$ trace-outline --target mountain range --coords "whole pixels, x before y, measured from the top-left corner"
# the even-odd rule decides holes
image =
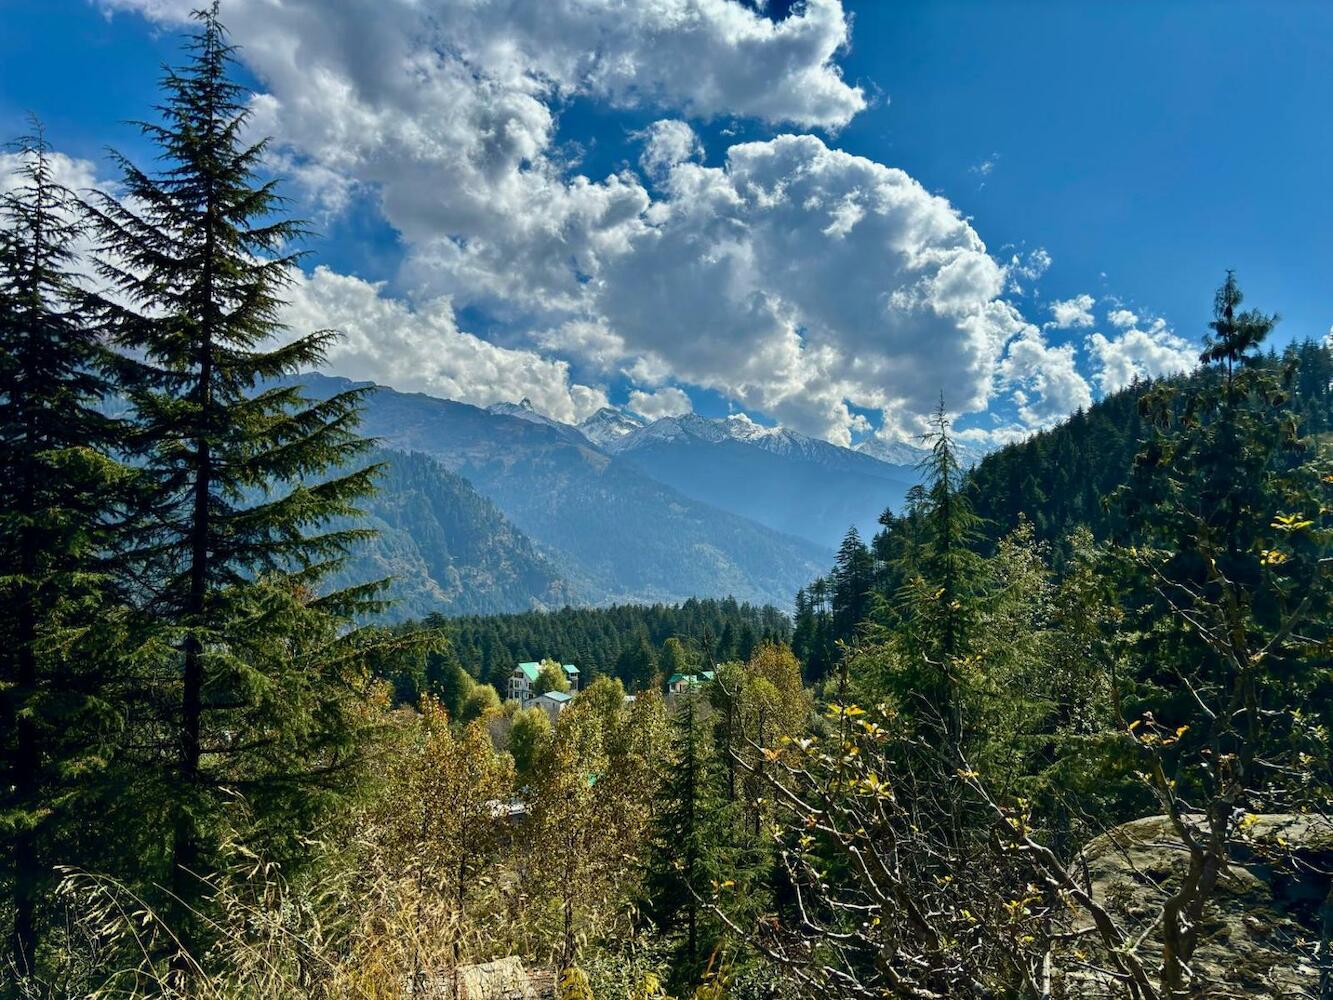
[[[675,601],[694,596],[723,596],[786,607],[797,588],[822,571],[842,534],[853,524],[868,533],[885,505],[897,505],[917,475],[914,466],[886,463],[866,454],[736,416],[716,420],[695,416],[669,417],[650,422],[626,411],[606,408],[574,427],[537,413],[526,401],[481,407],[317,374],[294,376],[315,399],[359,385],[366,387],[362,432],[376,439],[385,468],[380,492],[366,510],[380,538],[360,548],[344,574],[347,580],[392,576],[397,618],[429,613],[483,613],[580,604]]]
[[[690,497],[753,520],[775,530],[799,537],[833,550],[853,524],[864,534],[873,533],[878,516],[886,506],[899,507],[906,491],[918,478],[915,465],[889,464],[870,455],[778,427],[764,427],[742,414],[714,420],[695,415],[662,418],[626,431],[629,422],[615,423],[604,409],[580,427],[605,450],[625,460],[656,480],[670,484]]]

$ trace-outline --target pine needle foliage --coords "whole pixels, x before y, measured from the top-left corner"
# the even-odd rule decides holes
[[[9,959],[17,970],[35,971],[56,840],[64,838],[79,815],[79,797],[100,769],[112,718],[106,695],[114,673],[110,656],[121,619],[106,610],[115,586],[110,552],[128,472],[109,457],[123,434],[121,426],[96,406],[107,387],[108,355],[92,323],[86,296],[75,277],[75,245],[84,232],[77,196],[57,182],[51,151],[38,122],[30,135],[18,141],[18,184],[0,200],[0,469],[0,689],[0,830],[10,862],[14,904]]]
[[[650,844],[644,892],[644,912],[659,933],[677,943],[675,966],[682,984],[701,971],[716,947],[721,930],[709,906],[725,879],[741,877],[733,868],[737,859],[733,844],[739,822],[738,810],[727,798],[725,774],[706,716],[707,702],[695,690],[679,696],[672,718],[668,758],[659,793]]]
[[[360,657],[359,638],[342,624],[353,614],[375,608],[373,585],[316,597],[316,587],[364,531],[343,525],[360,513],[356,503],[373,489],[375,467],[354,468],[369,443],[357,435],[358,391],[312,403],[281,377],[319,366],[336,333],[326,330],[291,337],[281,323],[282,296],[298,261],[302,225],[285,217],[275,181],[261,177],[266,142],[247,143],[247,91],[232,78],[234,52],[214,5],[198,13],[183,67],[164,71],[159,121],[138,124],[159,155],[154,173],[117,154],[123,197],[98,196],[91,211],[100,245],[98,271],[113,292],[102,303],[107,323],[123,353],[118,374],[136,426],[132,446],[152,493],[132,556],[145,582],[140,607],[157,625],[161,655],[146,680],[147,742],[169,760],[151,797],[171,831],[167,874],[187,947],[197,944],[188,928],[203,905],[200,888],[214,864],[225,812],[246,815],[249,828],[275,835],[318,812],[355,756],[354,694]]]

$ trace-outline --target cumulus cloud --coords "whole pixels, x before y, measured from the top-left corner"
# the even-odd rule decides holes
[[[651,420],[672,416],[681,416],[693,412],[693,406],[687,394],[677,387],[667,387],[654,391],[632,390],[628,402],[628,408],[639,415]]]
[[[1048,306],[1053,318],[1048,327],[1060,329],[1088,328],[1095,323],[1091,310],[1096,300],[1091,295],[1083,293],[1066,300],[1056,300]]]
[[[1151,378],[1190,370],[1198,361],[1198,350],[1173,332],[1160,317],[1143,329],[1133,326],[1110,338],[1095,332],[1088,339],[1088,349],[1096,367],[1095,381],[1104,393],[1114,392],[1129,385],[1137,378]]]
[[[1028,283],[1036,282],[1049,270],[1053,262],[1048,250],[1040,247],[1025,254],[1014,253],[1006,266],[1006,291],[1019,296],[1026,294]]]
[[[650,177],[663,177],[676,165],[702,156],[703,147],[694,130],[685,122],[675,119],[663,119],[653,123],[637,137],[644,139],[644,149],[639,163]]]
[[[999,378],[1012,389],[1019,417],[1025,428],[1033,429],[1052,425],[1076,409],[1089,407],[1092,402],[1091,389],[1077,369],[1073,345],[1051,346],[1035,327],[1029,326],[1010,345],[999,367]]]
[[[1000,299],[1006,270],[989,256],[979,236],[947,201],[930,193],[906,173],[827,146],[813,135],[787,135],[731,147],[721,168],[683,162],[672,169],[659,199],[624,252],[605,255],[592,288],[592,306],[625,341],[627,353],[659,361],[678,378],[725,392],[747,408],[767,413],[792,427],[845,443],[860,426],[847,404],[888,413],[892,421],[930,411],[942,389],[957,411],[985,407],[1003,345],[1024,326],[1014,308]]]
[[[228,25],[247,48],[245,58],[275,81],[281,73],[297,71],[306,60],[317,81],[346,93],[343,83],[369,101],[349,113],[358,114],[405,85],[431,91],[465,68],[498,92],[586,94],[617,104],[673,107],[700,118],[739,115],[805,127],[839,128],[868,104],[862,88],[846,84],[834,59],[849,41],[849,20],[840,0],[811,0],[778,22],[735,0],[668,0],[627,4],[620,0],[553,0],[545,3],[463,0],[229,0],[225,12]],[[184,24],[198,0],[98,0],[104,9],[137,11],[157,21]],[[346,58],[359,51],[358,63]]]
[[[441,297],[414,308],[403,302],[383,295],[381,286],[319,267],[310,275],[298,275],[281,318],[294,333],[331,328],[343,334],[329,352],[325,371],[355,379],[367,379],[408,391],[419,391],[481,406],[528,397],[536,410],[558,420],[575,423],[608,403],[603,389],[572,383],[568,363],[544,358],[535,352],[501,347],[459,329],[450,301]]]
[[[721,166],[704,166],[688,118],[739,117],[837,130],[866,105],[865,94],[844,81],[835,59],[848,40],[848,20],[840,0],[810,0],[776,23],[738,0],[553,0],[540,4],[468,0],[229,0],[224,14],[246,62],[263,85],[253,104],[255,132],[279,136],[281,163],[323,210],[336,211],[353,196],[374,197],[407,250],[399,285],[410,290],[415,309],[386,296],[381,288],[318,272],[302,288],[308,310],[323,293],[353,318],[326,313],[332,325],[366,330],[340,359],[433,391],[479,401],[523,395],[562,420],[601,390],[571,383],[569,365],[538,352],[568,357],[596,371],[624,370],[642,388],[682,382],[717,390],[746,408],[843,444],[870,427],[858,410],[878,411],[889,428],[913,434],[943,391],[954,413],[982,410],[998,387],[1021,394],[1025,418],[1037,423],[1076,394],[1062,349],[1021,346],[1002,372],[1007,345],[1030,327],[1004,296],[1021,280],[1034,282],[1051,263],[1044,250],[1002,265],[959,211],[900,170],[838,150],[814,135],[786,135],[730,147]],[[653,183],[627,168],[597,179],[583,176],[556,137],[556,108],[576,97],[666,113],[647,132],[640,166]],[[501,348],[457,330],[453,309],[482,309],[513,345],[526,337],[534,349]],[[197,0],[98,0],[107,9],[136,10],[160,21],[178,23]],[[363,316],[375,317],[395,333],[378,347]],[[435,336],[448,347],[435,358],[425,345]],[[530,383],[551,379],[546,395]],[[412,359],[395,366],[394,349]]]
[[[1123,308],[1118,308],[1109,312],[1107,319],[1114,326],[1120,329],[1127,329],[1138,324],[1139,318],[1135,313],[1130,310]]]
[[[77,193],[95,186],[97,182],[96,165],[87,159],[74,158],[58,151],[50,151],[47,157],[51,178],[57,184]],[[21,174],[24,164],[24,156],[17,152],[0,152],[0,193],[16,192],[25,182]]]

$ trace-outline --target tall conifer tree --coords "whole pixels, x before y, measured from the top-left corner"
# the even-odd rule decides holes
[[[920,466],[926,481],[923,507],[920,512],[921,545],[912,555],[918,574],[905,587],[906,616],[914,651],[930,665],[921,687],[929,695],[950,735],[961,735],[962,721],[956,682],[960,661],[967,655],[969,631],[973,621],[981,562],[974,548],[979,536],[979,522],[966,493],[965,475],[960,463],[942,398],[926,440],[931,450]]]
[[[645,890],[645,911],[660,933],[677,937],[681,956],[675,967],[682,981],[697,969],[720,930],[704,903],[725,878],[741,879],[736,867],[738,856],[732,845],[740,819],[735,805],[728,801],[723,770],[703,715],[705,703],[697,690],[679,696],[673,718],[667,767],[658,798]]]
[[[274,181],[259,177],[266,144],[243,141],[249,116],[244,89],[231,79],[233,55],[215,5],[198,13],[185,66],[165,71],[159,121],[139,124],[159,153],[160,170],[152,174],[117,155],[126,197],[97,199],[94,217],[101,243],[100,274],[118,293],[104,304],[109,322],[127,355],[121,375],[137,426],[136,451],[156,497],[135,554],[150,589],[146,609],[160,625],[164,655],[147,701],[162,710],[151,722],[167,763],[157,793],[169,831],[168,877],[180,938],[188,948],[201,944],[196,914],[227,823],[244,816],[243,832],[268,838],[269,847],[290,847],[355,757],[350,686],[356,661],[340,623],[374,597],[370,587],[315,598],[314,589],[361,531],[329,528],[331,520],[357,516],[357,501],[372,489],[374,468],[342,473],[368,446],[356,433],[359,395],[353,391],[311,404],[285,376],[319,365],[335,333],[323,331],[288,338],[278,315],[298,257],[290,248],[303,230],[284,215]]]
[[[19,141],[19,184],[0,200],[0,467],[0,665],[0,825],[10,862],[14,920],[9,959],[20,973],[34,972],[46,898],[56,865],[77,860],[55,846],[63,826],[78,814],[77,794],[95,771],[108,717],[106,695],[117,616],[110,611],[113,567],[104,557],[114,546],[118,494],[128,475],[109,456],[117,444],[120,426],[97,409],[109,358],[90,319],[86,298],[73,276],[75,242],[82,232],[82,214],[75,195],[58,183],[48,145],[35,123],[33,135]]]

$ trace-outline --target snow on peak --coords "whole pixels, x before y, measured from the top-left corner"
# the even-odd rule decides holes
[[[567,427],[563,424],[536,411],[530,399],[525,396],[519,403],[507,402],[499,402],[486,407],[487,412],[499,415],[509,416],[535,423],[561,428]]]
[[[594,444],[607,450],[614,450],[618,443],[644,426],[646,422],[641,418],[625,411],[610,407],[602,407],[577,425],[578,429]]]

